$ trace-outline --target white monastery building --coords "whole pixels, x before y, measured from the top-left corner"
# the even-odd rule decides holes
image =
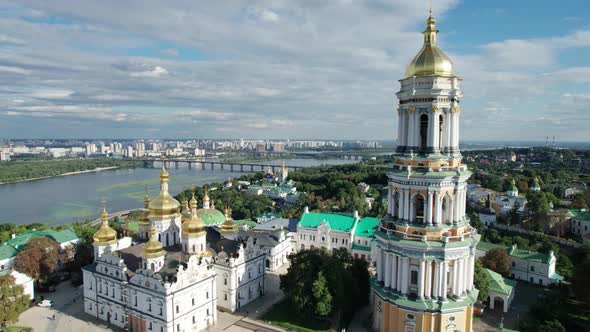
[[[117,233],[108,225],[108,213],[103,210],[101,227],[94,236],[95,262],[83,268],[85,312],[97,318],[122,328],[137,331],[156,331],[160,332],[200,331],[208,329],[217,322],[217,309],[233,311],[264,294],[265,260],[265,251],[254,244],[254,238],[242,238],[238,236],[238,227],[231,217],[231,210],[226,210],[225,220],[222,225],[207,226],[197,212],[197,202],[193,195],[190,201],[190,210],[181,211],[179,202],[168,193],[168,172],[163,168],[160,177],[161,190],[157,198],[150,201],[146,194],[145,203],[150,215],[139,226],[141,243],[133,244],[130,238],[117,239]]]

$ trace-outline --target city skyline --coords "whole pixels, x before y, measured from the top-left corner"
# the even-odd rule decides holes
[[[397,135],[396,100],[394,92],[410,57],[420,49],[419,32],[428,13],[428,3],[401,1],[334,2],[317,5],[300,2],[220,3],[204,8],[189,5],[124,2],[98,6],[88,4],[84,9],[69,1],[48,4],[21,1],[0,5],[0,71],[4,80],[0,101],[0,130],[5,137],[81,138],[85,137],[222,138],[258,137],[262,138],[295,138],[389,140]],[[434,1],[433,10],[443,32],[440,43],[454,62],[457,74],[464,79],[466,99],[463,105],[462,138],[472,141],[506,139],[544,141],[546,136],[556,136],[561,141],[589,141],[590,133],[585,130],[590,120],[584,111],[590,104],[588,67],[582,62],[590,52],[590,22],[586,3],[564,0],[558,8],[545,9],[533,1],[470,2]]]

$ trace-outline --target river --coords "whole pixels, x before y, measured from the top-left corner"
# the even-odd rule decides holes
[[[0,185],[0,223],[28,224],[32,223],[65,224],[98,217],[103,205],[111,212],[142,207],[146,185],[153,198],[159,190],[159,168],[137,168],[135,169],[121,169],[56,177],[32,181]],[[179,163],[179,168],[169,168],[170,178],[170,192],[174,195],[191,186],[206,184],[212,182],[220,182],[230,177],[234,178],[246,173],[236,172],[230,172],[228,166],[223,170],[218,169],[210,170],[208,165],[204,171],[200,166],[189,169],[184,163]],[[323,160],[309,159],[290,159],[285,162],[290,166],[315,166],[323,164],[341,164],[355,162],[350,160],[334,159]],[[280,165],[282,161],[275,160],[263,163]]]

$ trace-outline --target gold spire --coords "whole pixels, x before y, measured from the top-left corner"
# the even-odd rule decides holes
[[[149,206],[150,214],[157,216],[166,216],[175,214],[179,213],[180,203],[169,194],[168,189],[168,185],[169,175],[164,166],[160,174],[160,192],[157,198],[150,202]]]
[[[231,217],[231,210],[229,207],[225,209],[225,213],[226,219],[222,225],[221,226],[221,233],[224,234],[232,234],[237,232],[238,228],[234,221]]]
[[[194,191],[193,190],[192,197],[189,203],[190,203],[190,207],[191,211],[196,211],[197,209],[197,201],[195,197]]]
[[[190,218],[182,224],[182,237],[186,238],[190,238],[194,237],[203,236],[205,235],[205,224],[201,218],[197,215],[196,210],[196,199],[195,201],[195,207],[191,211]],[[194,195],[192,200],[191,198],[191,202],[194,198]]]
[[[181,202],[181,222],[184,222],[190,218],[190,213],[188,200],[184,199]]]
[[[117,235],[116,231],[109,226],[108,221],[109,215],[104,207],[101,216],[101,220],[102,222],[101,226],[94,235],[93,237],[95,245],[101,245],[101,246],[113,244],[117,242]]]
[[[424,36],[424,43],[422,48],[406,69],[405,78],[431,76],[454,76],[453,71],[453,64],[443,51],[436,46],[437,40],[437,35],[438,31],[435,25],[436,21],[432,16],[432,12],[430,9],[430,14],[426,22],[426,28],[423,32]]]
[[[149,196],[147,190],[147,185],[146,188],[146,192],[144,196],[144,208],[147,209],[149,208],[149,202],[150,204]]]
[[[205,188],[205,192],[203,198],[203,203],[211,201],[210,200],[210,199],[208,195],[208,190],[209,189]]]
[[[215,200],[213,199],[211,199],[210,208],[211,209],[215,209],[215,202],[214,204]]]
[[[157,240],[156,233],[156,229],[152,226],[149,231],[150,238],[148,242],[144,245],[142,257],[148,259],[153,258],[157,258],[165,255],[165,251],[163,250],[163,246],[161,242]]]

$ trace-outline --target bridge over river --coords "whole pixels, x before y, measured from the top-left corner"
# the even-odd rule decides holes
[[[209,168],[213,170],[217,168],[222,170],[226,169],[232,171],[248,172],[263,171],[271,168],[273,172],[279,172],[283,166],[279,165],[260,163],[243,163],[219,160],[210,160],[204,159],[200,160],[192,159],[166,159],[144,158],[143,161],[148,163],[155,167],[156,167],[162,164],[169,168],[172,166],[178,168],[180,163],[188,164],[188,168],[199,167],[203,169]],[[286,165],[285,167],[289,170],[296,171],[305,168],[302,166],[290,166]]]

